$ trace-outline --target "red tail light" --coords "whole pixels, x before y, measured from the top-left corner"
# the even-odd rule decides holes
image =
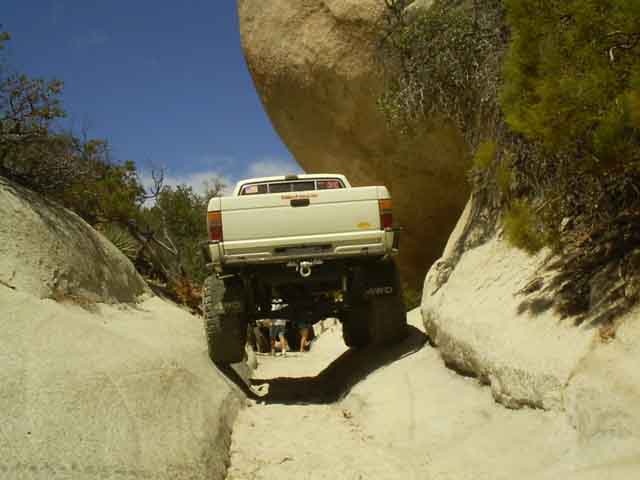
[[[388,228],[392,228],[393,223],[392,210],[392,199],[383,199],[379,201],[380,227],[382,231]]]
[[[208,236],[210,241],[223,241],[223,237],[222,216],[221,211],[212,211],[207,213],[207,218]]]

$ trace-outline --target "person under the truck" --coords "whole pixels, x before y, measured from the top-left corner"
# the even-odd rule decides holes
[[[280,340],[279,344],[282,356],[286,356],[286,353],[289,349],[288,343],[286,339],[286,331],[288,320],[285,318],[272,318],[270,330],[269,329],[270,336],[271,354],[275,355],[276,352],[277,340]],[[275,311],[283,310],[286,306],[280,303],[274,303],[272,306],[272,312]]]
[[[271,354],[275,356],[276,352],[277,342],[279,338],[279,345],[281,352],[281,356],[286,356],[286,352],[290,350],[286,338],[286,329],[288,320],[283,318],[277,318],[272,320],[270,331],[271,349]]]
[[[300,312],[300,314],[294,322],[296,326],[299,330],[300,336],[300,352],[303,353],[311,343],[309,338],[311,333],[310,331],[313,323],[310,317],[312,313],[310,312]]]

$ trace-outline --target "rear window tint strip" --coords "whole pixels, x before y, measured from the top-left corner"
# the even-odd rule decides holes
[[[274,182],[258,184],[252,184],[244,185],[240,191],[240,195],[251,195],[271,193],[279,193],[309,191],[345,188],[343,182],[338,179],[316,179],[304,181],[294,181]]]

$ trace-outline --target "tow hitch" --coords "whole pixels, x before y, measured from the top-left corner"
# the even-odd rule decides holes
[[[309,278],[312,274],[312,267],[325,263],[321,260],[311,260],[309,261],[291,262],[287,263],[287,267],[291,268],[295,268],[295,270],[304,278]]]

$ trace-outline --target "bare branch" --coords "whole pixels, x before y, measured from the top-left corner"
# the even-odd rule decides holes
[[[143,196],[143,201],[152,200],[156,200],[160,194],[164,186],[165,170],[162,168],[157,168],[153,167],[151,171],[151,175],[153,183],[154,184],[145,188],[145,192]]]

